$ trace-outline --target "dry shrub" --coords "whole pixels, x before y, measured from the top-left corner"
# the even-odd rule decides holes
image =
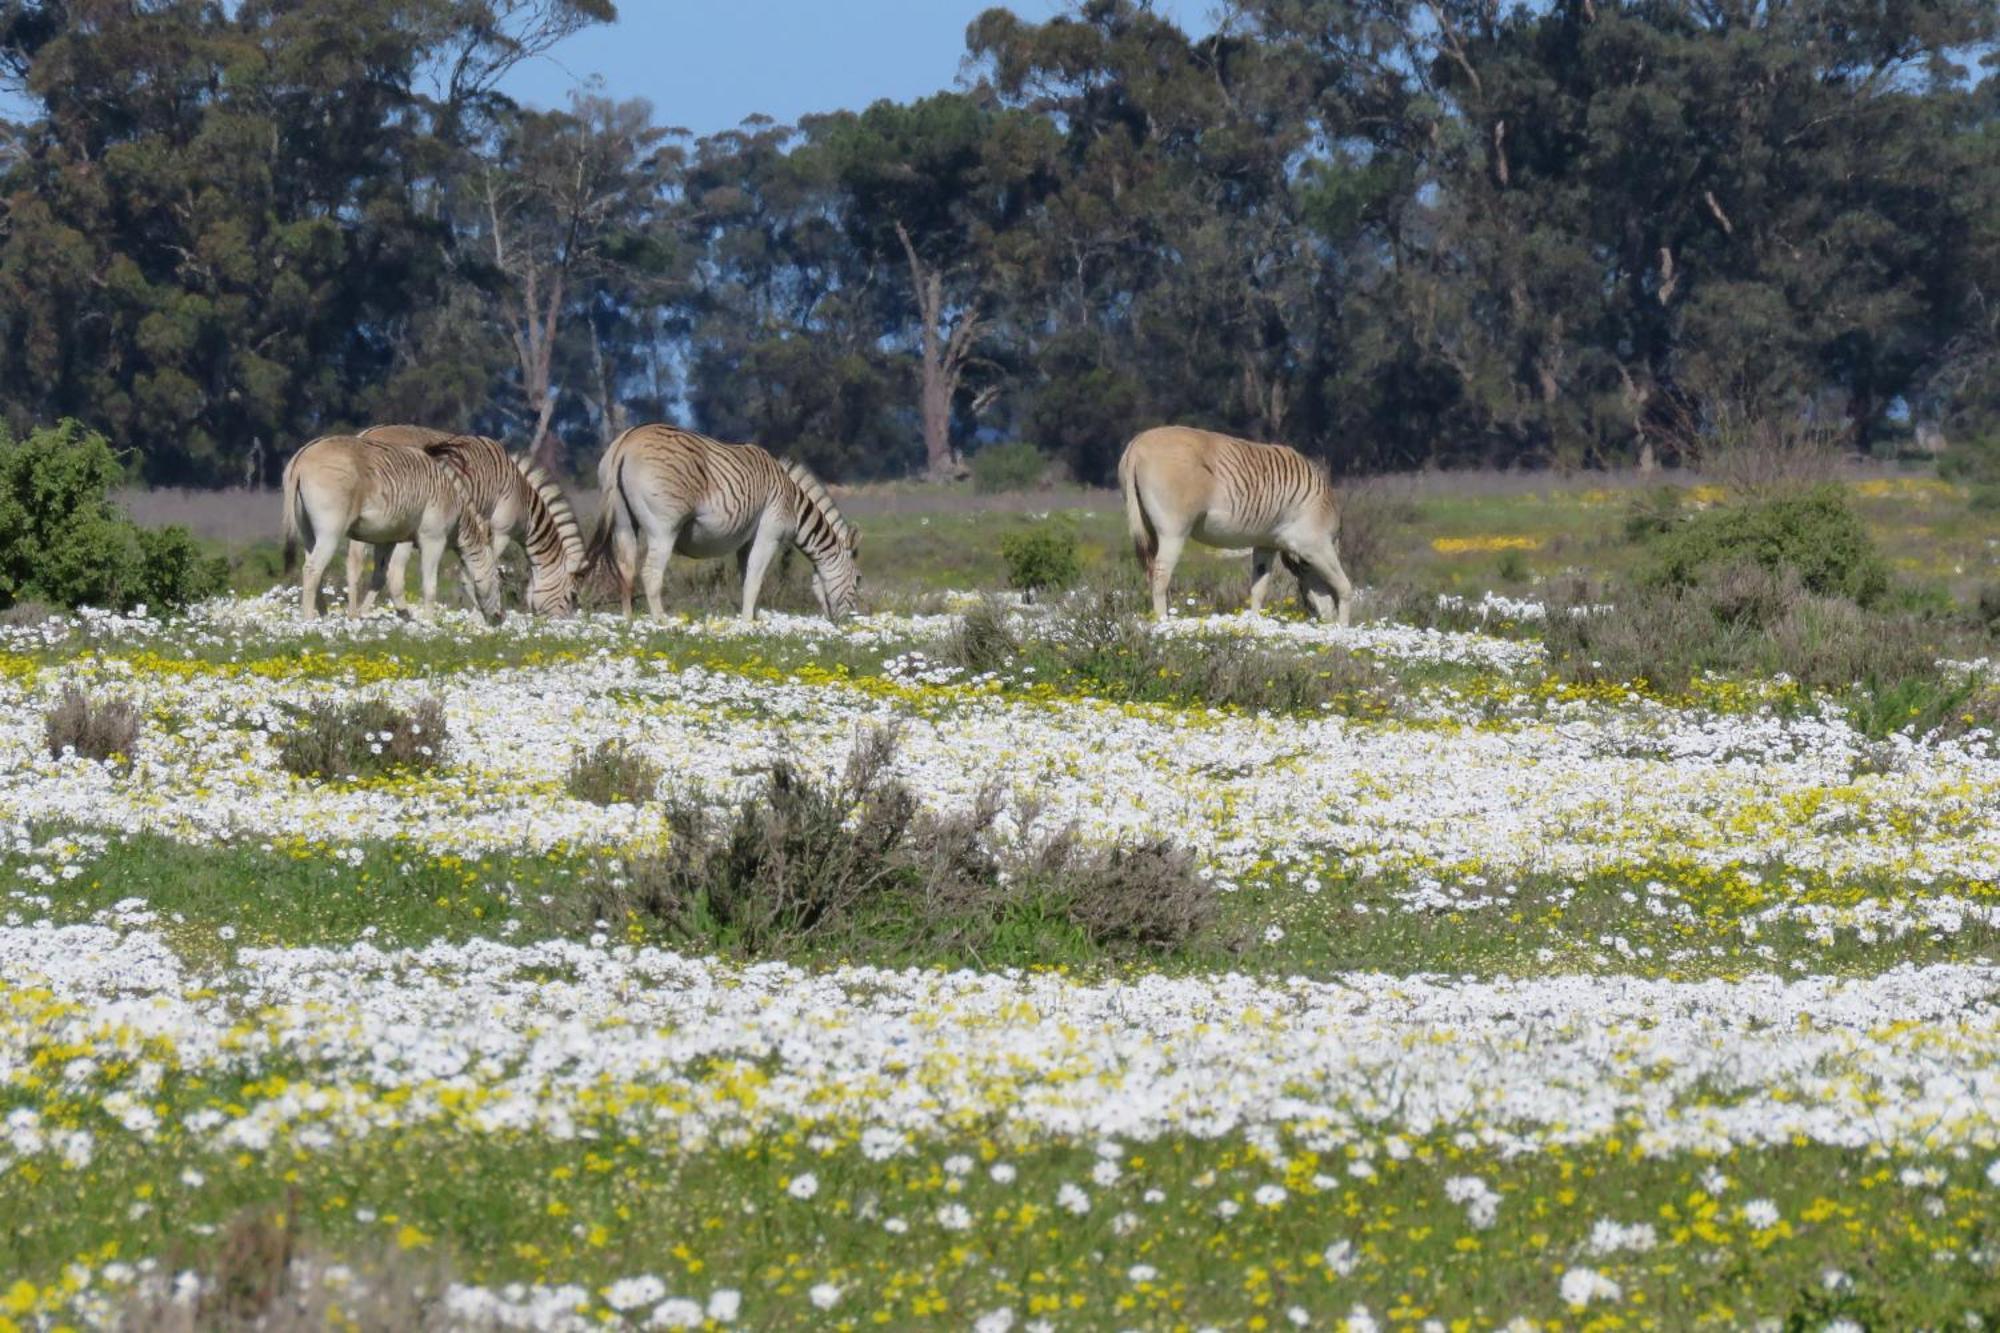
[[[782,953],[816,945],[856,952],[934,957],[941,951],[980,957],[1024,915],[1050,918],[1102,951],[1166,951],[1183,946],[1211,920],[1214,896],[1187,853],[1160,842],[1130,849],[1087,849],[1065,832],[1031,854],[1005,862],[987,846],[1002,803],[990,792],[960,815],[934,815],[892,773],[896,734],[878,729],[861,734],[839,779],[816,781],[783,756],[772,764],[760,794],[718,814],[686,795],[667,802],[668,844],[662,853],[631,858],[582,900],[594,923],[643,919],[691,939],[707,933],[750,954]]]
[[[642,804],[654,798],[664,771],[660,765],[632,747],[622,738],[610,738],[591,750],[574,752],[567,776],[566,787],[571,797],[598,805]]]
[[[277,741],[281,766],[298,777],[321,779],[359,778],[395,772],[432,770],[446,762],[450,740],[442,706],[436,699],[424,699],[407,713],[378,698],[358,701],[321,701],[297,712],[300,723]]]
[[[15,603],[0,610],[0,628],[36,626],[55,618],[58,614],[52,607],[40,601],[28,600]]]
[[[1358,586],[1375,583],[1393,563],[1393,554],[1405,541],[1407,532],[1421,517],[1407,481],[1387,478],[1369,478],[1341,487],[1339,552],[1344,570]]]
[[[1804,686],[1839,691],[1866,681],[1889,682],[1935,675],[1934,663],[1940,652],[1935,625],[1915,618],[1868,611],[1845,599],[1814,594],[1789,570],[1741,564],[1717,570],[1702,583],[1691,587],[1617,589],[1609,609],[1590,610],[1584,602],[1552,598],[1543,636],[1552,664],[1568,679],[1643,681],[1676,692],[1705,671],[1761,677],[1783,672]]]
[[[51,758],[61,758],[67,751],[96,762],[108,762],[121,769],[130,768],[140,729],[140,716],[135,706],[125,698],[94,699],[74,685],[66,688],[58,702],[44,715],[44,742]]]
[[[1744,497],[1764,497],[1813,488],[1833,480],[1844,430],[1799,410],[1779,408],[1758,412],[1725,398],[1708,405],[1708,432],[1700,452],[1702,477]]]
[[[338,1259],[293,1231],[300,1201],[294,1196],[283,1209],[269,1205],[246,1209],[226,1224],[209,1253],[191,1253],[185,1246],[161,1266],[160,1273],[139,1283],[109,1315],[106,1327],[138,1333],[299,1333],[337,1327],[369,1333],[404,1333],[408,1330],[489,1327],[446,1316],[441,1301],[451,1279],[442,1262],[384,1246],[358,1258]],[[184,1271],[200,1275],[199,1291],[176,1293],[174,1276]]]
[[[986,596],[961,615],[952,637],[949,658],[955,664],[971,672],[981,674],[995,671],[1008,664],[1019,652],[1020,645],[1009,624],[1007,607],[997,599]]]
[[[1066,832],[1048,844],[1035,859],[1035,873],[1048,883],[1072,920],[1096,946],[1107,951],[1171,952],[1184,946],[1208,927],[1216,912],[1213,886],[1197,873],[1191,853],[1161,840],[1130,847],[1085,848]]]

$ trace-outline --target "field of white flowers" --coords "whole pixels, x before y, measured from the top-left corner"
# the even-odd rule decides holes
[[[632,624],[607,616],[484,628],[461,613],[303,625],[281,596],[217,602],[172,622],[95,615],[0,630],[0,1219],[0,1330],[158,1321],[259,1298],[244,1251],[282,1235],[286,1302],[363,1325],[396,1286],[438,1327],[1438,1328],[1975,1327],[2000,1316],[2000,764],[1992,735],[1865,737],[1836,703],[1773,681],[1709,681],[1680,697],[1554,679],[1533,637],[1227,617],[1181,619],[1160,632],[1182,653],[1233,642],[1312,662],[1357,659],[1396,688],[1351,706],[1261,710],[1101,697],[1026,669],[975,672],[950,664],[955,615]],[[775,758],[830,778],[865,733],[894,728],[894,776],[941,816],[1001,799],[986,837],[999,853],[1070,834],[1088,846],[1169,844],[1189,851],[1215,902],[1201,936],[1150,950],[899,950],[858,934],[788,958],[587,905],[673,836],[657,802],[592,804],[565,785],[577,755],[616,737],[664,772],[659,794],[719,807],[757,798]],[[377,776],[300,778],[280,762],[281,740],[313,703],[362,697],[443,707],[442,766]],[[69,689],[137,707],[134,753],[106,763],[47,749],[44,717]],[[1496,627],[1540,608],[1493,605]]]

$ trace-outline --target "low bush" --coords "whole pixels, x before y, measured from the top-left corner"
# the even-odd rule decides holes
[[[1376,478],[1341,487],[1339,492],[1340,514],[1339,554],[1344,570],[1356,585],[1374,585],[1391,567],[1400,551],[1407,548],[1407,531],[1421,519],[1421,512],[1404,485],[1387,479]]]
[[[664,769],[622,738],[610,738],[588,751],[578,750],[573,755],[566,779],[566,790],[576,799],[599,805],[642,804],[655,798]]]
[[[996,599],[983,598],[961,616],[952,635],[949,660],[975,675],[997,671],[1009,664],[1019,652],[1020,645],[1009,624],[1007,607]]]
[[[298,711],[299,722],[278,740],[279,761],[289,773],[308,779],[350,779],[437,768],[446,761],[449,741],[445,715],[437,699],[425,699],[406,712],[380,699],[344,702],[322,701]]]
[[[1654,588],[1689,588],[1732,566],[1755,565],[1772,572],[1791,571],[1805,590],[1818,595],[1844,597],[1864,607],[1877,603],[1889,589],[1889,568],[1868,532],[1838,487],[1821,487],[1808,492],[1734,506],[1695,515],[1652,544],[1652,556],[1641,581]]]
[[[1082,568],[1077,535],[1066,522],[1043,521],[1030,528],[1004,534],[1000,542],[1001,556],[1006,565],[1009,586],[1025,593],[1057,592],[1073,587],[1081,576]]]
[[[18,442],[0,428],[0,609],[32,600],[67,608],[86,606],[124,610],[143,604],[154,610],[175,608],[221,591],[226,585],[226,561],[204,557],[185,528],[146,529],[138,527],[108,499],[108,490],[120,477],[117,461],[103,438],[67,420],[57,427],[37,430]]]
[[[1707,581],[1692,587],[1615,589],[1607,609],[1565,599],[1553,600],[1542,632],[1552,666],[1566,678],[1584,681],[1644,681],[1661,690],[1678,693],[1703,672],[1766,677],[1781,671],[1806,688],[1843,692],[1867,682],[1891,682],[1935,674],[1934,663],[1946,648],[1938,621],[1867,611],[1845,599],[1812,594],[1794,572],[1739,564],[1710,572]]]
[[[1134,600],[1112,590],[1072,595],[1052,615],[1045,636],[1023,643],[1019,662],[1034,669],[1030,678],[1113,699],[1281,713],[1379,715],[1396,693],[1394,678],[1369,658],[1330,647],[1310,653],[1264,646],[1254,639],[1235,637],[1183,637],[1162,633],[1134,611]]]
[[[695,794],[679,793],[667,803],[665,850],[630,858],[596,885],[584,904],[601,922],[643,920],[682,936],[760,956],[817,948],[836,952],[1043,962],[1053,954],[1160,952],[1182,948],[1213,920],[1214,894],[1187,854],[1163,843],[1124,849],[1086,848],[1066,831],[1029,853],[1005,857],[987,845],[1002,804],[991,792],[957,816],[930,813],[893,774],[895,733],[879,729],[861,735],[838,779],[817,780],[785,757],[771,764],[761,791],[731,808],[713,811]]]
[[[139,712],[129,700],[121,698],[95,699],[74,685],[66,689],[56,704],[44,716],[44,743],[51,758],[62,758],[67,752],[97,762],[108,762],[120,768],[130,768],[140,729]]]
[[[1049,472],[1050,460],[1030,443],[1018,441],[987,446],[971,456],[970,465],[974,490],[980,494],[996,494],[1034,490],[1043,484]]]

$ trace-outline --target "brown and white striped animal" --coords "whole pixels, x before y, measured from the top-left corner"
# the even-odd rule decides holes
[[[496,625],[503,618],[498,574],[490,530],[469,492],[465,477],[450,461],[447,444],[416,450],[348,436],[325,436],[308,443],[289,459],[283,475],[283,526],[287,567],[295,554],[302,534],[309,543],[301,584],[301,607],[307,619],[316,618],[318,584],[343,544],[358,539],[378,547],[375,586],[379,590],[391,545],[414,540],[419,552],[424,606],[435,604],[438,566],[447,544],[458,552],[482,616]],[[359,614],[363,605],[358,567],[350,561],[348,572],[349,615]]]
[[[735,552],[743,578],[742,618],[752,621],[765,569],[787,543],[798,546],[814,564],[813,585],[825,615],[836,621],[855,611],[860,581],[855,560],[859,537],[812,474],[798,463],[778,460],[757,445],[724,443],[661,423],[629,429],[609,446],[598,468],[604,506],[590,549],[593,564],[609,553],[614,559],[625,614],[632,614],[634,568],[638,566],[652,614],[665,615],[660,593],[669,556],[676,552],[696,558],[716,558]]]
[[[1127,444],[1118,466],[1130,534],[1148,578],[1155,616],[1166,616],[1168,583],[1188,539],[1219,547],[1250,547],[1253,551],[1251,609],[1261,611],[1277,557],[1299,578],[1302,595],[1322,621],[1336,616],[1342,626],[1349,624],[1354,591],[1337,557],[1341,515],[1335,490],[1326,471],[1287,446],[1249,442],[1212,432],[1184,427],[1159,427],[1142,432]]]
[[[377,425],[360,432],[360,438],[417,450],[456,439],[455,460],[491,530],[495,560],[502,557],[509,537],[519,530],[531,570],[526,604],[531,613],[569,615],[576,607],[576,578],[584,564],[584,546],[577,521],[558,485],[538,466],[508,456],[502,446],[485,436],[461,436],[420,425]],[[400,542],[389,557],[386,580],[391,600],[400,607],[406,603],[406,571],[412,545]],[[366,558],[367,543],[355,542],[348,551],[350,580]]]

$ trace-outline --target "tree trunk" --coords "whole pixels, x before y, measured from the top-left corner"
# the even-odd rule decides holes
[[[897,221],[895,228],[905,250],[917,303],[920,326],[920,418],[928,478],[937,481],[954,479],[964,474],[964,462],[950,441],[951,409],[973,343],[982,325],[977,311],[968,311],[947,336],[943,329],[944,309],[943,274],[923,264],[905,228]]]

